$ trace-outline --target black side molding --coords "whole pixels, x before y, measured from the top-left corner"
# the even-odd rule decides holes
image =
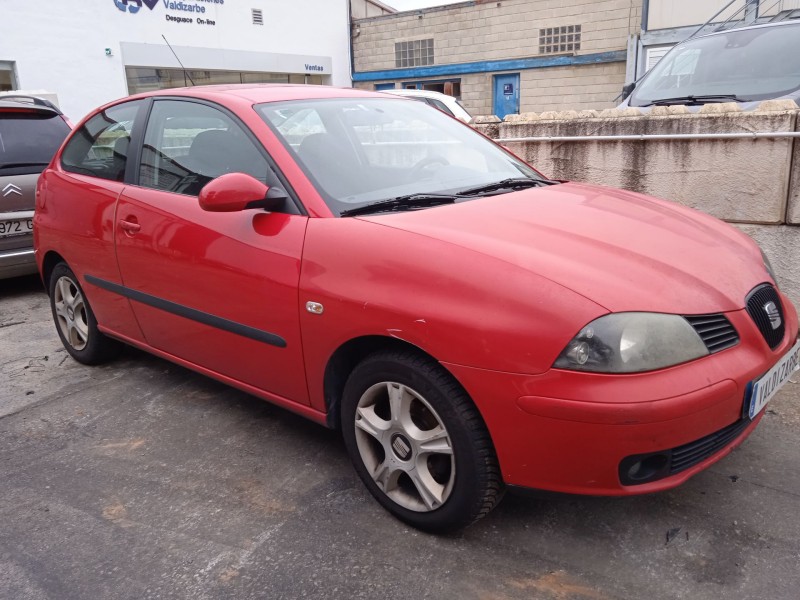
[[[281,348],[285,348],[287,344],[286,340],[276,334],[255,328],[154,296],[111,282],[89,275],[85,275],[86,281],[98,287],[152,307],[219,329],[261,342]]]

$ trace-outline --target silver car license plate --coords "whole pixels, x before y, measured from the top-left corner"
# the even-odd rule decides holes
[[[19,219],[0,220],[0,237],[9,237],[19,235],[31,234],[33,230],[33,222],[32,218],[23,218]]]

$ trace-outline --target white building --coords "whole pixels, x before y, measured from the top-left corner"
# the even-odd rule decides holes
[[[394,8],[385,4],[379,0],[350,0],[351,20],[355,20],[399,12]]]
[[[75,122],[96,106],[126,95],[149,90],[195,84],[283,82],[351,86],[347,0],[137,0],[39,0],[35,2],[0,0],[0,90],[45,90],[56,93],[62,110]]]

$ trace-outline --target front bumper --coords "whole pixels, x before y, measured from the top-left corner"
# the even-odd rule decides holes
[[[751,421],[742,419],[747,384],[769,370],[797,341],[798,315],[787,298],[783,297],[787,335],[774,351],[769,348],[745,310],[725,314],[740,334],[740,344],[724,351],[675,367],[647,373],[624,375],[583,373],[553,369],[537,376],[502,373],[449,364],[445,365],[464,386],[483,415],[495,445],[504,481],[510,485],[560,492],[599,495],[627,495],[653,492],[675,487],[728,454],[750,434],[763,416],[763,412]],[[698,443],[706,444],[710,439],[712,445],[675,472],[662,473],[658,480],[625,485],[619,471],[629,457],[675,451],[694,453]]]

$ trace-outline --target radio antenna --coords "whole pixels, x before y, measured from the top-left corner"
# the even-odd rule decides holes
[[[184,66],[177,54],[172,47],[164,35],[162,33],[162,37],[171,51],[182,68],[184,72],[184,74],[189,80],[194,87],[195,84],[186,68]]]

